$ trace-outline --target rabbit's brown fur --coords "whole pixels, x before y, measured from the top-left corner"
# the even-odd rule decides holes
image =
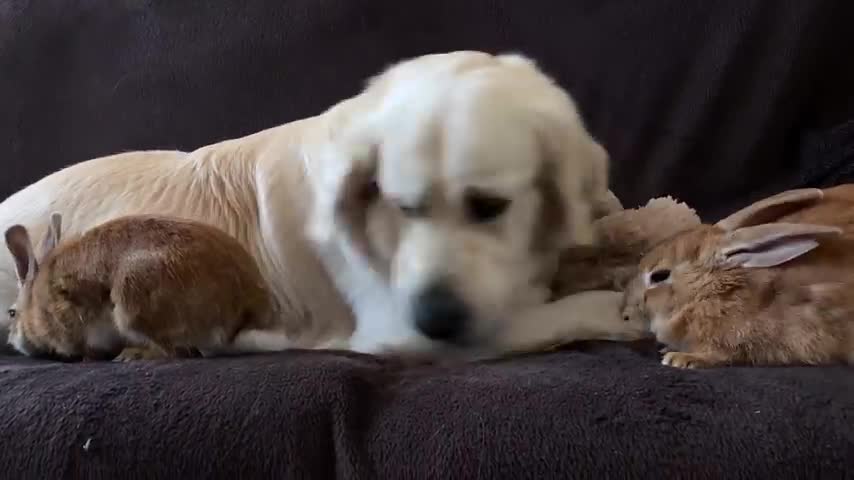
[[[271,332],[284,342],[284,334],[277,332],[272,312],[270,296],[255,261],[237,241],[219,229],[192,221],[152,216],[129,216],[110,221],[92,229],[78,237],[57,243],[59,235],[51,242],[52,228],[45,239],[41,261],[32,262],[33,272],[22,271],[19,262],[20,293],[16,303],[10,342],[28,354],[48,353],[65,357],[91,357],[114,356],[127,347],[118,359],[146,358],[174,356],[180,348],[196,348],[213,353],[256,349],[234,343],[239,334],[250,331]],[[7,244],[17,261],[29,242],[25,228],[18,226],[7,230]]]
[[[663,363],[678,367],[708,367],[735,364],[760,365],[849,363],[854,361],[854,190],[854,185],[844,185],[823,191],[792,191],[773,197],[764,204],[755,204],[714,225],[704,225],[676,235],[655,247],[640,263],[640,274],[626,293],[625,315],[635,314],[639,302],[657,338],[671,350],[664,356]],[[755,254],[762,249],[783,252],[778,258],[790,258],[772,265],[756,265]],[[800,253],[785,256],[785,241]]]

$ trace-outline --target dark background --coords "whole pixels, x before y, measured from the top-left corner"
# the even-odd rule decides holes
[[[395,60],[426,53],[461,49],[514,50],[531,56],[573,93],[594,133],[613,156],[613,188],[628,206],[657,195],[672,194],[696,206],[706,217],[715,217],[763,194],[824,179],[840,168],[840,156],[851,155],[852,84],[854,6],[850,0],[541,0],[511,1],[485,0],[217,0],[1,0],[0,5],[0,157],[6,167],[0,178],[0,199],[59,167],[100,155],[136,149],[165,148],[191,149],[317,113],[360,90],[363,80]]]

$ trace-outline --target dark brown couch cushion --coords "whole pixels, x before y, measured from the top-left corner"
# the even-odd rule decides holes
[[[334,478],[395,479],[735,478],[842,478],[849,473],[854,447],[854,395],[850,368],[738,368],[685,372],[660,366],[654,356],[619,346],[592,346],[575,350],[465,366],[403,369],[370,356],[301,352],[243,358],[126,364],[66,364],[0,360],[0,467],[5,478]]]

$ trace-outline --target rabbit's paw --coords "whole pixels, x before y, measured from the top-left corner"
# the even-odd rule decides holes
[[[145,347],[127,347],[122,350],[122,352],[113,360],[117,362],[125,362],[139,360],[152,360],[168,358],[170,357],[163,351],[157,348]]]
[[[711,357],[705,355],[674,351],[669,351],[663,355],[661,363],[664,365],[676,368],[690,369],[703,368],[708,368],[720,364]]]

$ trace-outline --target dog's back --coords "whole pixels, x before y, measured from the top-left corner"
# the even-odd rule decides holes
[[[153,213],[199,219],[203,210],[208,210],[211,202],[202,197],[213,195],[215,188],[200,182],[199,167],[190,164],[190,154],[176,151],[144,151],[124,153],[98,158],[76,164],[47,176],[15,193],[0,204],[0,229],[19,223],[28,228],[37,239],[47,231],[47,220],[52,212],[61,212],[65,220],[65,233],[70,236],[79,234],[106,221],[122,216],[144,213]],[[13,261],[9,253],[5,250],[0,256],[0,306],[4,311],[15,299],[17,287]],[[211,219],[218,227],[221,222]]]

